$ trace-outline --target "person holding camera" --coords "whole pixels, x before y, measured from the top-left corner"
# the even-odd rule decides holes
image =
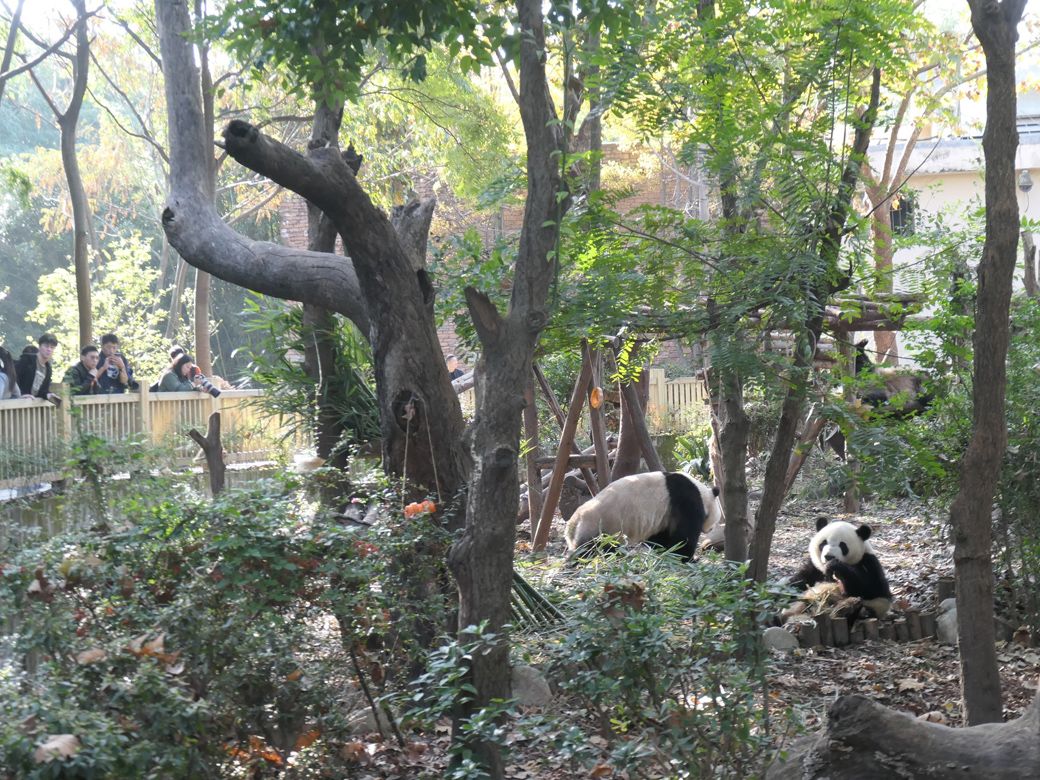
[[[158,392],[181,392],[192,391],[200,389],[200,383],[196,374],[193,358],[185,353],[181,353],[173,362],[169,371],[165,372],[159,382]]]
[[[99,348],[94,345],[87,345],[80,352],[80,361],[70,367],[65,373],[62,381],[69,389],[70,395],[90,395],[102,393],[99,383]]]
[[[133,377],[133,370],[129,362],[119,351],[119,338],[113,333],[106,333],[101,338],[101,356],[98,368],[99,375],[98,382],[100,392],[108,394],[124,393],[128,390],[136,390],[138,386]]]

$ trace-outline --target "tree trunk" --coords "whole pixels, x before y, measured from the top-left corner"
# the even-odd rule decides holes
[[[545,303],[554,274],[558,228],[567,204],[559,199],[562,167],[566,165],[566,147],[548,89],[544,63],[545,38],[540,0],[517,0],[520,35],[520,111],[527,143],[527,194],[509,310],[504,319],[486,296],[468,287],[466,293],[468,306],[484,351],[485,372],[477,378],[478,397],[483,399],[473,426],[474,475],[469,494],[465,532],[450,552],[449,563],[459,585],[460,603],[459,628],[484,624],[498,635],[509,618],[515,536],[515,508],[518,502],[518,461],[521,413],[524,407],[523,389],[532,370],[532,358],[539,334],[548,319]],[[455,740],[472,741],[461,728],[465,719],[496,699],[510,696],[509,644],[504,640],[487,654],[474,654],[468,672],[476,693],[472,701],[458,706],[455,723]],[[490,778],[504,777],[503,760],[497,747],[480,741],[471,747]]]
[[[953,728],[917,719],[907,714],[891,710],[860,695],[840,697],[829,709],[827,726],[816,734],[801,738],[792,745],[784,758],[771,765],[766,775],[768,780],[813,780],[818,777],[833,780],[868,780],[887,777],[926,778],[984,778],[988,780],[1014,780],[1036,776],[1040,768],[1040,698],[1036,699],[1021,718],[1005,724],[987,724],[966,728]]]
[[[210,309],[211,275],[201,269],[197,269],[195,284],[195,302],[193,315],[194,321],[195,363],[205,375],[212,375],[212,363],[210,341]],[[203,107],[203,120],[207,140],[211,142],[214,135],[215,125],[214,92],[213,81],[209,65],[209,46],[203,35],[197,42],[200,67],[200,72]],[[215,203],[216,181],[216,161],[211,150],[208,155],[208,174],[205,181],[209,198]],[[204,17],[204,5],[202,0],[194,0],[196,24]]]
[[[335,314],[317,304],[303,303],[303,327],[306,340],[304,354],[304,369],[314,384],[317,416],[315,435],[317,455],[326,461],[330,458],[343,432],[334,400],[330,395],[334,386],[331,374],[334,364],[334,344],[331,334],[336,326]],[[333,106],[321,101],[316,105],[309,148],[339,147],[338,138],[342,118],[343,104],[342,100]],[[334,254],[336,238],[335,226],[317,207],[308,202],[308,251]],[[345,460],[341,457],[337,466],[345,466]]]
[[[893,265],[894,251],[891,220],[891,197],[878,204],[874,204],[874,210],[871,216],[871,223],[873,234],[875,269],[875,294],[891,294],[893,290]],[[898,350],[897,337],[894,331],[880,331],[874,331],[874,338],[877,355],[875,363],[898,364]]]
[[[1040,296],[1040,288],[1038,284],[1036,269],[1036,246],[1033,233],[1030,231],[1022,231],[1023,259],[1024,274],[1023,279],[1024,287],[1028,296],[1034,298]]]
[[[85,0],[71,0],[77,12],[76,52],[73,62],[74,81],[72,96],[66,111],[58,115],[61,157],[68,186],[73,215],[73,260],[76,279],[80,348],[93,342],[89,241],[91,214],[79,167],[76,145],[78,118],[87,86],[89,62],[89,44]]]
[[[747,559],[748,550],[747,527],[748,492],[746,466],[748,439],[750,423],[744,408],[742,383],[739,376],[731,370],[719,371],[720,430],[719,435],[725,481],[722,485],[721,496],[725,525],[725,546],[724,553],[726,560],[742,563]]]
[[[184,35],[192,31],[185,0],[156,0],[165,76],[171,143],[171,192],[162,220],[170,242],[193,266],[259,292],[321,305],[350,317],[369,334],[373,350],[385,469],[391,474],[404,475],[417,492],[433,492],[444,502],[453,500],[466,483],[470,463],[462,445],[463,417],[444,365],[432,313],[433,290],[422,264],[433,202],[414,204],[399,211],[394,223],[371,201],[336,148],[314,149],[307,158],[264,136],[245,122],[233,121],[224,132],[225,149],[238,162],[306,198],[326,214],[343,240],[351,260],[323,253],[299,252],[243,238],[222,223],[199,184],[211,156],[206,142],[198,74]]]
[[[2,58],[2,62],[0,62],[0,103],[2,100],[8,78],[6,75],[10,67],[14,53],[23,7],[26,0],[18,0],[11,17],[10,25]]]
[[[1016,265],[1019,222],[1014,166],[1017,146],[1016,115],[1015,39],[1025,0],[969,0],[973,28],[984,50],[987,66],[987,120],[983,140],[985,167],[986,238],[978,271],[979,280],[974,338],[973,435],[961,464],[959,491],[949,511],[953,528],[962,696],[966,723],[971,725],[1002,720],[1000,681],[996,655],[993,610],[992,530],[991,525],[992,502],[1007,442],[1005,413],[1006,361],[1009,338],[1008,320],[1013,275]]]
[[[859,117],[851,150],[842,173],[834,202],[818,236],[819,253],[827,273],[814,281],[807,301],[808,311],[802,334],[796,343],[794,361],[766,473],[762,499],[756,514],[755,531],[749,576],[758,582],[765,582],[776,519],[784,497],[786,480],[799,421],[811,378],[811,371],[822,331],[825,305],[829,298],[850,284],[850,277],[837,271],[841,242],[851,205],[875,122],[880,101],[880,70],[874,69],[869,102]]]

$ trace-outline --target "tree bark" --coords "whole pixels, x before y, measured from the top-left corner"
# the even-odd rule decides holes
[[[719,435],[724,477],[721,490],[721,496],[725,526],[725,544],[724,553],[726,560],[741,563],[747,560],[748,550],[747,526],[748,492],[746,465],[748,439],[750,423],[744,408],[742,383],[740,378],[733,370],[720,371],[720,430]]]
[[[221,439],[221,425],[219,412],[214,412],[209,416],[207,434],[204,436],[194,428],[189,430],[188,434],[201,448],[205,457],[210,480],[211,494],[214,498],[223,491],[225,484],[226,466],[224,460]]]
[[[329,460],[343,432],[331,393],[335,383],[331,373],[334,366],[334,344],[331,334],[336,325],[335,315],[326,308],[310,303],[303,303],[303,327],[305,336],[304,369],[314,384],[314,398],[317,413],[315,435],[317,455],[324,460]],[[344,105],[341,101],[333,106],[321,101],[316,105],[309,148],[339,147],[338,138]],[[316,206],[308,202],[308,251],[331,254],[335,252],[336,235],[335,226]]]
[[[515,508],[518,502],[518,460],[521,413],[524,407],[523,389],[532,370],[533,353],[540,333],[548,319],[546,300],[555,271],[558,228],[567,204],[558,197],[562,188],[560,170],[566,163],[566,145],[550,95],[545,72],[545,35],[540,0],[517,0],[520,41],[520,111],[527,144],[527,194],[508,314],[503,318],[487,296],[467,287],[466,298],[484,353],[486,371],[477,378],[478,394],[483,400],[473,426],[474,477],[469,492],[466,529],[450,553],[449,563],[459,585],[460,603],[459,627],[485,624],[499,634],[509,617],[515,535]],[[470,740],[461,728],[464,719],[496,698],[507,698],[510,692],[509,643],[503,642],[484,655],[474,654],[468,671],[476,692],[472,702],[459,706],[455,723],[455,740]],[[491,778],[504,777],[503,760],[496,746],[485,743],[473,744],[474,753]]]
[[[1040,768],[1040,699],[1035,700],[1022,717],[1007,724],[987,724],[966,728],[953,728],[924,721],[884,707],[863,696],[853,695],[840,697],[829,709],[827,726],[816,734],[801,738],[792,745],[785,758],[774,763],[765,774],[768,780],[812,780],[816,778],[835,780],[869,780],[886,777],[929,778],[984,778],[988,780],[1014,780],[1035,776]]]
[[[323,305],[365,324],[373,350],[385,469],[391,474],[404,475],[417,491],[433,491],[443,502],[453,500],[466,483],[470,464],[462,445],[463,417],[443,362],[432,313],[433,291],[425,270],[414,271],[425,253],[425,232],[419,248],[418,229],[404,229],[428,224],[434,203],[427,202],[400,211],[398,228],[373,204],[336,148],[315,149],[307,158],[264,136],[246,122],[234,121],[224,131],[225,148],[233,159],[313,202],[333,222],[354,264],[330,254],[293,252],[273,245],[248,241],[223,224],[198,184],[209,154],[205,139],[197,71],[183,34],[191,31],[185,0],[156,0],[164,67],[171,140],[171,193],[162,219],[170,242],[190,264],[233,282],[272,295]]]
[[[93,342],[91,290],[89,259],[91,222],[92,217],[79,165],[76,147],[77,125],[88,81],[89,57],[89,42],[87,24],[87,14],[84,0],[71,0],[77,14],[76,51],[73,60],[74,85],[71,98],[65,111],[56,115],[60,133],[61,158],[68,186],[73,215],[73,260],[76,279],[80,348]]]
[[[880,70],[874,69],[869,102],[857,120],[853,144],[841,177],[835,199],[819,236],[820,256],[827,271],[820,279],[814,280],[807,304],[809,309],[802,333],[796,342],[794,360],[787,384],[787,389],[773,446],[767,466],[762,499],[757,510],[749,576],[759,582],[765,582],[768,568],[768,560],[777,517],[785,494],[786,478],[796,437],[797,428],[811,379],[811,370],[822,331],[824,308],[829,298],[850,284],[849,277],[837,272],[841,240],[876,118],[880,100]]]
[[[1009,338],[1009,312],[1013,276],[1017,261],[1019,221],[1014,165],[1017,146],[1016,113],[1015,40],[1025,0],[969,0],[973,29],[984,50],[987,66],[987,120],[983,140],[985,167],[986,238],[978,271],[979,276],[974,337],[973,435],[961,464],[960,487],[949,512],[953,528],[962,696],[966,723],[971,725],[1002,720],[1000,681],[996,655],[993,607],[992,533],[991,522],[992,502],[1006,446],[1007,434],[1005,415],[1006,361]]]
[[[197,268],[195,284],[195,302],[193,316],[195,351],[195,362],[205,376],[212,374],[212,363],[210,339],[210,307],[211,275]],[[207,141],[212,141],[215,125],[214,94],[213,81],[209,65],[209,45],[203,36],[197,44],[200,72],[203,107],[203,120]],[[205,181],[207,194],[215,206],[216,178],[216,160],[211,152],[207,155],[208,169]],[[204,9],[202,0],[194,0],[195,19],[197,23],[204,17]]]

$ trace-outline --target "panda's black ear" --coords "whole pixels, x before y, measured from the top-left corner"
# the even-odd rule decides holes
[[[855,346],[859,349],[864,349],[868,345],[869,341],[868,339],[864,339],[858,342],[857,342]]]
[[[825,516],[820,516],[816,518],[815,524],[817,532],[821,530],[829,523],[829,518]]]
[[[857,535],[863,540],[866,541],[870,537],[872,532],[870,527],[866,524],[862,524],[856,531]]]

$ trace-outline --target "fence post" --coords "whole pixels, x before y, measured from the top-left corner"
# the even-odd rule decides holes
[[[151,434],[151,424],[150,391],[148,385],[143,382],[139,385],[138,396],[138,419],[142,436],[145,437],[149,444],[153,444]]]
[[[61,400],[58,408],[59,430],[60,436],[66,445],[71,444],[73,438],[71,409],[72,401],[72,396],[69,387],[61,382],[59,393]]]

